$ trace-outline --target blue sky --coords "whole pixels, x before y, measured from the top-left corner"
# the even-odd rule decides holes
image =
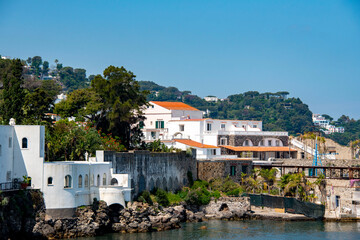
[[[213,95],[222,97],[251,90],[263,92],[289,91],[292,96],[301,98],[314,113],[326,113],[336,118],[343,114],[360,119],[360,0],[294,0],[274,1],[270,0],[228,1],[197,0],[187,1],[110,1],[81,0],[73,1],[16,1],[0,0],[0,55],[23,58],[38,55],[52,63],[56,58],[65,65],[87,69],[88,75],[101,73],[108,65],[123,66],[135,73],[138,80],[149,80],[165,86],[174,86],[182,90],[189,90],[200,96]]]

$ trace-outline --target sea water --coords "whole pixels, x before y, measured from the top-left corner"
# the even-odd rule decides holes
[[[360,222],[333,222],[311,221],[292,222],[284,221],[257,220],[235,221],[224,221],[215,220],[211,221],[198,223],[184,223],[180,229],[159,232],[123,234],[121,233],[108,234],[101,236],[85,238],[80,238],[83,240],[136,240],[159,239],[167,239],[171,240],[180,239],[186,239],[190,240],[201,239],[207,240],[214,239],[239,239],[262,240],[272,239],[285,240],[295,240],[299,239],[314,240],[332,239],[337,240],[346,239],[353,239],[360,240]]]

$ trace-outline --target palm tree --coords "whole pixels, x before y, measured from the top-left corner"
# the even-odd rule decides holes
[[[263,179],[267,185],[268,191],[269,195],[270,193],[270,185],[274,185],[273,184],[276,178],[276,174],[277,170],[276,168],[271,168],[273,169],[261,169],[259,172],[259,174]]]

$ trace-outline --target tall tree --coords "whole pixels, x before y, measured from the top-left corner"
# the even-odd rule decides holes
[[[3,74],[3,97],[4,103],[3,101],[2,111],[3,119],[7,124],[11,118],[15,118],[18,123],[22,121],[23,116],[22,109],[24,97],[24,91],[22,87],[23,81],[22,73],[23,69],[23,66],[20,59],[11,60],[10,68],[8,72]]]
[[[123,67],[119,68],[119,67],[110,66],[104,70],[103,76],[97,75],[91,83],[92,88],[100,95],[104,104],[103,108],[100,111],[103,117],[99,127],[101,127],[116,136],[118,136],[127,149],[132,146],[130,140],[132,133],[137,132],[136,127],[133,127],[135,124],[144,119],[142,115],[142,107],[147,104],[146,97],[147,92],[143,91],[140,91],[140,86],[135,79],[136,76],[130,71],[128,71]]]
[[[49,69],[49,62],[48,61],[44,61],[43,63],[42,70],[42,74],[44,75],[48,75]]]
[[[35,72],[36,73],[34,74],[38,76],[40,73],[40,66],[43,64],[42,59],[40,56],[34,56],[31,61],[31,66],[34,67]]]

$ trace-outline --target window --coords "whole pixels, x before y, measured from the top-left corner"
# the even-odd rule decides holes
[[[144,128],[144,123],[145,122],[141,121],[139,123],[139,128],[142,129]]]
[[[104,186],[107,185],[106,177],[106,173],[104,173],[103,176],[103,184]]]
[[[253,125],[253,128],[257,128],[257,125]]]
[[[182,131],[180,132],[184,131],[184,125],[179,125],[179,131]]]
[[[28,148],[28,139],[27,138],[23,138],[22,141],[22,148]]]
[[[225,126],[227,126],[225,124],[221,124],[221,129],[224,130],[225,130]]]
[[[47,185],[53,185],[53,178],[52,177],[48,177],[47,181]]]
[[[261,140],[259,144],[260,146],[264,146],[264,140]]]
[[[244,145],[245,146],[249,146],[249,140],[245,140]]]
[[[280,141],[278,140],[276,140],[276,146],[280,146]]]
[[[12,137],[9,137],[9,148],[13,147],[12,146]]]
[[[268,140],[268,146],[272,146],[272,141],[270,140]]]
[[[98,173],[97,178],[97,186],[100,186],[100,175]]]
[[[215,155],[216,155],[216,149],[212,149],[212,154]]]
[[[153,132],[152,130],[151,134],[151,138],[154,139],[156,138],[156,132]]]
[[[64,188],[71,188],[72,186],[71,182],[72,180],[71,176],[70,175],[66,175],[65,178]]]
[[[155,124],[155,128],[158,129],[163,129],[164,127],[164,121],[156,121]]]
[[[225,138],[221,138],[220,141],[220,145],[227,145],[227,139]]]
[[[82,188],[82,175],[79,175],[78,180],[78,188]]]
[[[93,173],[90,177],[90,186],[94,186],[94,176]]]
[[[206,129],[207,131],[211,131],[212,129],[212,124],[211,123],[207,123],[207,128]]]
[[[88,176],[86,173],[85,178],[84,186],[87,187],[89,186],[89,181]]]
[[[340,206],[340,196],[336,195],[335,200],[336,208]]]
[[[230,176],[235,176],[236,174],[236,166],[230,166]]]
[[[116,178],[112,178],[111,181],[111,185],[117,186],[118,184],[118,182]]]

